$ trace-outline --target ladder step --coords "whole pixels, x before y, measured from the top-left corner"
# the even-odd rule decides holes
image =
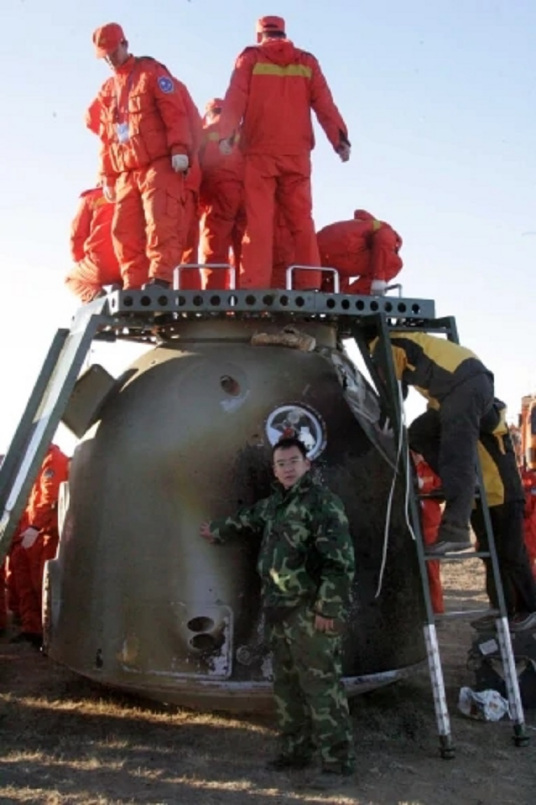
[[[457,553],[453,552],[448,552],[444,554],[430,554],[424,553],[424,557],[425,561],[439,560],[444,561],[463,561],[468,559],[481,558],[490,558],[491,554],[487,551],[483,552],[483,551],[466,550],[466,551]]]
[[[436,614],[434,617],[436,621],[440,621],[454,619],[461,619],[474,616],[489,617],[500,617],[500,611],[488,608],[464,610],[449,611],[440,614]]]

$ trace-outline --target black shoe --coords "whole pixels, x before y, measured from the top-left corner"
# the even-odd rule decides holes
[[[9,642],[13,644],[17,644],[26,642],[30,644],[37,649],[41,649],[42,645],[42,635],[37,633],[25,632],[20,632],[19,634],[11,638]]]
[[[509,627],[511,632],[517,632],[536,629],[536,612],[529,613],[518,613],[509,619]]]
[[[142,285],[142,290],[146,290],[152,287],[160,287],[168,290],[171,286],[170,282],[160,278],[154,277],[156,278],[151,278],[148,282]]]
[[[449,552],[454,552],[463,551],[471,548],[472,544],[470,538],[470,530],[468,525],[460,525],[446,521],[441,523],[438,532],[438,537],[435,543],[425,546],[424,551],[426,555],[443,555]]]
[[[312,758],[293,755],[287,755],[281,754],[267,762],[265,768],[271,771],[285,771],[293,769],[296,770],[303,769],[309,766]]]
[[[486,615],[470,622],[470,624],[476,631],[481,632],[491,632],[495,631],[496,627],[496,621],[501,615]]]

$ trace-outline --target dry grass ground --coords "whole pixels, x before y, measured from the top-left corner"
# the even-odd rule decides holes
[[[256,718],[197,713],[175,708],[171,709],[114,694],[75,676],[25,646],[0,643],[0,803],[92,804],[133,803],[179,803],[183,805],[288,805],[331,803],[381,805],[533,805],[536,801],[536,745],[516,749],[511,741],[512,729],[508,722],[492,724],[466,719],[455,709],[460,686],[474,684],[472,673],[465,667],[472,631],[468,624],[459,620],[447,622],[439,632],[457,759],[440,760],[428,674],[424,672],[409,680],[358,698],[352,705],[359,770],[353,782],[340,791],[322,795],[307,788],[307,774],[277,774],[264,771],[264,763],[275,750],[274,724],[270,717]],[[471,608],[483,600],[479,560],[448,566],[449,608]],[[530,732],[536,722],[534,711],[526,712]]]

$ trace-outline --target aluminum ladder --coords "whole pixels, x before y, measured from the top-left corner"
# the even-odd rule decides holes
[[[496,633],[502,662],[510,715],[513,725],[513,739],[516,746],[524,746],[529,743],[513,653],[503,589],[489,509],[487,504],[480,465],[476,467],[477,491],[482,511],[488,544],[488,551],[468,551],[437,556],[425,553],[420,521],[420,499],[428,496],[417,493],[415,475],[410,457],[407,433],[404,423],[402,394],[396,377],[390,341],[390,332],[404,330],[446,335],[449,340],[459,344],[454,317],[424,320],[393,319],[383,312],[364,317],[352,327],[352,333],[383,401],[393,427],[396,442],[400,445],[398,471],[405,482],[409,521],[414,538],[422,587],[425,616],[423,631],[428,667],[432,690],[441,758],[448,759],[455,758],[443,672],[437,636],[436,621],[451,618],[459,618],[483,614],[495,616]],[[427,568],[427,561],[465,561],[477,557],[490,560],[497,596],[497,609],[474,609],[437,615],[433,611],[430,595]],[[378,338],[374,363],[369,354],[369,341],[373,331]]]

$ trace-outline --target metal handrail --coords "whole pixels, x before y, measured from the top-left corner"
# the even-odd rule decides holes
[[[290,266],[286,269],[286,290],[293,290],[292,281],[292,276],[295,269],[304,270],[326,272],[333,274],[334,293],[339,293],[340,289],[340,279],[338,270],[334,268],[321,266],[308,266],[295,264]]]

